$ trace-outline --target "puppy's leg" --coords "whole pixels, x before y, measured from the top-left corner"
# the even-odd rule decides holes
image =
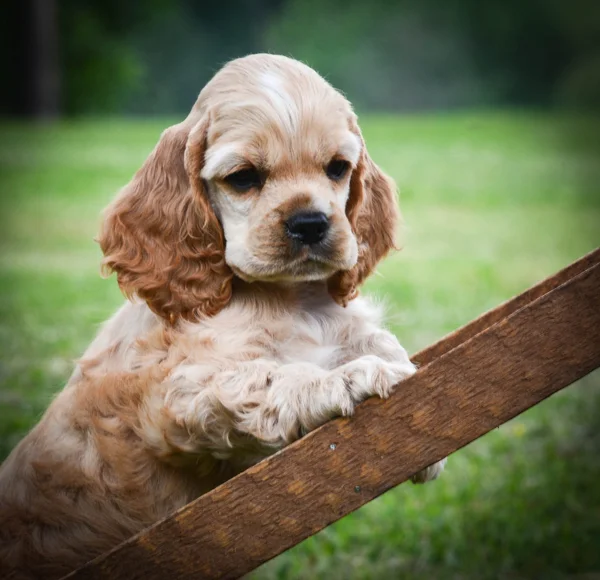
[[[444,458],[419,472],[415,474],[411,477],[411,481],[416,484],[420,484],[437,479],[444,469],[448,458]]]
[[[230,365],[227,369],[218,369],[211,365],[181,365],[159,388],[155,394],[161,398],[145,405],[145,415],[141,418],[142,430],[150,447],[164,457],[186,453],[197,455],[210,455],[215,458],[230,461],[240,459],[252,463],[282,447],[336,416],[352,414],[357,403],[372,395],[388,396],[393,386],[413,372],[413,366],[407,362],[391,363],[373,355],[366,355],[329,371],[308,363],[281,365],[262,359]]]
[[[399,343],[396,337],[391,333],[382,329],[379,329],[367,335],[359,336],[352,345],[354,352],[362,354],[367,353],[374,355],[386,361],[395,362],[412,367],[412,374],[417,371],[410,361],[407,352]],[[410,477],[413,483],[424,483],[436,479],[443,471],[448,458],[444,458]]]

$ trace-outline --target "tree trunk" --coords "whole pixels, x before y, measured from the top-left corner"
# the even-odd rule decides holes
[[[59,116],[60,110],[60,78],[59,55],[58,9],[56,0],[31,0],[32,71],[32,113],[34,117],[41,119],[53,119]]]

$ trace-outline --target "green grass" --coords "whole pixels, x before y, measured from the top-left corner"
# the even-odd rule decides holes
[[[367,289],[387,302],[391,326],[412,353],[600,245],[600,121],[593,119],[506,112],[403,117],[366,117],[362,124],[371,155],[399,181],[405,222],[404,251],[388,259]],[[595,373],[453,455],[443,479],[423,487],[402,485],[254,572],[253,578],[355,579],[388,578],[567,578],[600,571],[600,375]],[[5,123],[1,141],[0,254],[0,457],[4,457],[36,421],[101,323],[122,301],[114,280],[102,280],[98,274],[99,253],[93,241],[101,210],[145,158],[167,121],[98,120],[41,127]]]

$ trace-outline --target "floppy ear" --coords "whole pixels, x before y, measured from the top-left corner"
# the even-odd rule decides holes
[[[362,149],[358,164],[351,176],[350,192],[346,207],[346,213],[358,243],[358,262],[351,270],[338,272],[328,280],[328,289],[335,301],[344,306],[358,295],[358,288],[371,273],[379,261],[392,249],[396,248],[396,233],[399,217],[395,182],[382,172],[369,156],[364,141],[357,125],[353,123],[352,129],[361,137]]]
[[[224,259],[224,239],[222,229],[210,205],[200,174],[204,158],[208,118],[199,119],[192,114],[185,121],[166,130],[155,148],[142,167],[106,211],[98,242],[104,252],[103,269],[105,273],[116,272],[119,286],[127,296],[138,295],[157,314],[171,322],[179,318],[194,320],[201,316],[212,316],[227,304],[231,296],[231,284],[232,274]]]

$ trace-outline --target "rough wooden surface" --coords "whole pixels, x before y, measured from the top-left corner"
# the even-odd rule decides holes
[[[354,418],[334,420],[192,503],[67,577],[71,579],[160,579],[237,578],[405,480],[419,470],[453,452],[600,366],[600,268],[597,251],[540,285],[486,315],[422,353],[418,357],[424,367],[401,385],[388,401],[371,399],[360,405]]]

